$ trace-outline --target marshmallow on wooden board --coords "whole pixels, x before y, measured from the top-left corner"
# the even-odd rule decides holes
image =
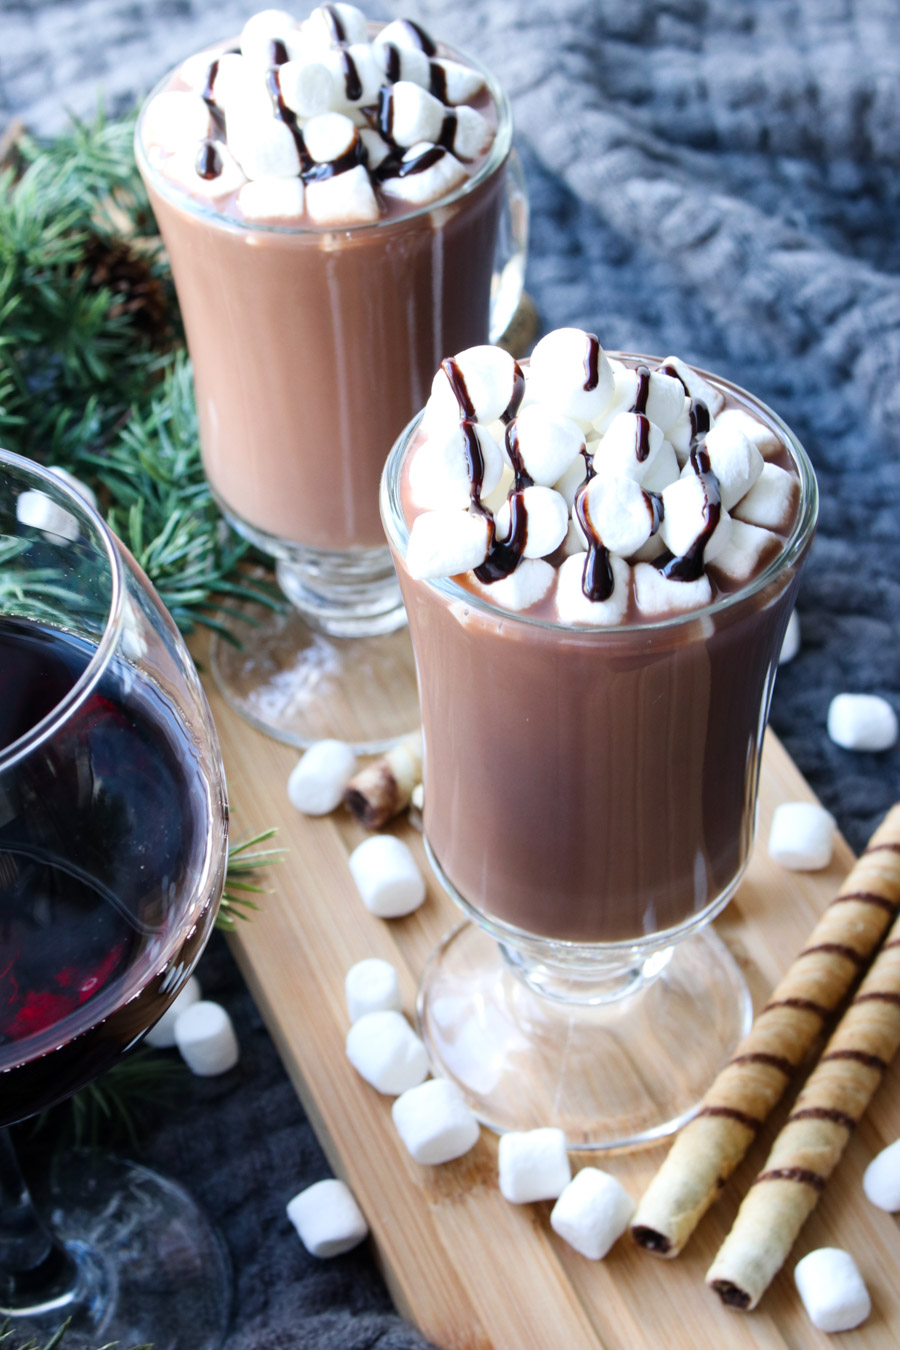
[[[585,1167],[580,1170],[559,1197],[551,1212],[550,1223],[555,1232],[581,1254],[591,1260],[599,1260],[603,1258],[626,1229],[636,1207],[635,1202],[621,1184],[611,1175],[593,1167]]]
[[[485,344],[463,350],[452,357],[452,364],[463,387],[463,395],[468,406],[462,407],[453,389],[443,363],[433,378],[430,396],[423,419],[423,428],[430,433],[439,422],[455,423],[467,417],[480,423],[491,423],[502,417],[513,401],[522,372],[513,357],[501,348]]]
[[[201,986],[195,976],[191,976],[174,1000],[155,1024],[147,1033],[145,1039],[146,1043],[156,1048],[172,1048],[176,1046],[175,1025],[178,1016],[202,998]]]
[[[291,128],[278,118],[257,116],[241,117],[227,113],[227,145],[246,177],[253,180],[259,179],[297,176],[301,170],[299,153]]]
[[[402,159],[400,173],[383,179],[380,185],[383,194],[414,205],[421,205],[434,201],[450,192],[467,178],[467,172],[463,164],[452,154],[441,146],[425,142],[419,142],[407,150]]]
[[[707,483],[698,475],[691,472],[663,489],[662,496],[664,512],[659,532],[669,550],[677,557],[685,557],[707,529],[709,508]],[[708,563],[720,555],[727,546],[734,527],[731,518],[725,510],[721,510],[718,521],[704,546],[704,561]],[[744,530],[756,527],[743,526]]]
[[[211,118],[209,108],[199,93],[185,91],[169,90],[156,95],[149,103],[143,115],[142,133],[145,143],[154,142],[162,146],[175,146],[184,141],[201,141],[210,134]]]
[[[315,816],[328,814],[340,804],[345,789],[356,769],[356,754],[346,743],[335,739],[324,739],[310,745],[298,762],[288,780],[288,797],[294,807],[305,814]]]
[[[551,488],[537,485],[526,487],[516,494],[519,499],[518,510],[524,509],[526,522],[525,539],[522,556],[527,559],[545,558],[559,547],[566,535],[569,519],[567,506],[562,496]],[[495,539],[501,543],[509,537],[511,525],[511,505],[508,499],[500,508],[495,517]]]
[[[285,11],[272,8],[257,12],[246,21],[240,36],[241,53],[245,59],[264,70],[277,64],[275,49],[279,42],[287,48],[288,41],[299,36],[299,26],[294,16]]]
[[[799,651],[801,643],[801,630],[799,616],[795,609],[791,614],[787,625],[778,658],[778,665],[786,664],[795,658]]]
[[[380,66],[366,40],[319,52],[316,57],[331,75],[334,91],[334,106],[341,109],[369,107],[377,103],[384,76]]]
[[[833,742],[845,749],[868,752],[882,752],[892,747],[898,739],[898,719],[894,709],[883,697],[867,694],[841,693],[834,697],[829,706],[827,717],[827,732]]]
[[[559,328],[544,336],[534,348],[530,360],[529,399],[546,403],[558,414],[572,419],[583,427],[589,427],[595,418],[605,409],[613,395],[614,381],[612,369],[595,336],[577,328]]]
[[[727,516],[729,527],[727,542],[720,548],[717,540],[712,554],[706,552],[707,561],[723,575],[737,582],[749,581],[780,551],[781,543],[780,537],[770,531]],[[727,518],[724,510],[721,518]]]
[[[334,111],[326,111],[310,118],[304,125],[303,134],[304,143],[309,154],[318,163],[327,163],[336,161],[352,149],[358,138],[357,129],[351,119],[342,113]]]
[[[424,1082],[429,1072],[428,1058],[423,1044],[403,1015],[398,1011],[388,1009],[365,1013],[350,1027],[346,1039],[346,1055],[362,1078],[383,1095],[396,1096]]]
[[[79,538],[80,526],[76,516],[40,489],[29,489],[19,493],[16,502],[16,519],[23,525],[37,529],[71,542]]]
[[[583,581],[587,552],[570,554],[557,570],[556,607],[560,620],[566,624],[606,627],[616,625],[622,621],[627,611],[630,593],[631,567],[615,553],[608,556],[613,578],[613,588],[609,598],[594,602],[584,593]]]
[[[792,474],[772,463],[764,462],[761,472],[754,484],[733,508],[734,517],[751,524],[776,530],[786,528],[792,518],[799,489],[799,482]]]
[[[366,168],[361,164],[325,179],[309,181],[306,186],[306,205],[309,216],[317,224],[347,225],[368,223],[379,219],[379,206]]]
[[[518,452],[527,473],[536,485],[552,487],[575,465],[583,482],[585,468],[582,453],[585,447],[584,435],[577,423],[569,419],[555,415],[542,404],[530,404],[519,412],[514,424]]]
[[[520,612],[538,603],[550,590],[557,574],[555,569],[547,562],[537,559],[522,559],[509,575],[488,584],[476,582],[483,597],[503,609]]]
[[[486,516],[478,512],[449,509],[428,511],[415,518],[411,529],[405,565],[411,577],[421,580],[453,576],[478,567],[487,557],[490,541],[490,522]]]
[[[474,69],[447,58],[434,58],[430,63],[430,85],[440,97],[443,103],[450,106],[455,106],[469,102],[477,96],[484,87],[483,77]]]
[[[278,67],[277,74],[278,85],[285,105],[302,119],[311,119],[334,108],[339,100],[332,71],[322,61],[298,59],[290,61]]]
[[[374,957],[364,959],[354,964],[348,971],[345,978],[345,993],[350,1021],[354,1023],[367,1013],[379,1011],[401,1011],[402,1001],[397,972],[394,966],[388,961]]]
[[[681,581],[668,578],[651,562],[641,561],[633,567],[633,578],[635,601],[642,615],[658,617],[668,614],[703,608],[712,602],[712,590],[708,577],[704,574],[693,581]]]
[[[711,469],[718,481],[721,501],[724,509],[730,511],[747,493],[761,476],[764,463],[761,453],[740,430],[716,423],[704,438],[703,446],[708,456]],[[685,466],[685,472],[692,472],[691,467]]]
[[[851,1255],[842,1249],[832,1248],[821,1248],[811,1252],[796,1264],[794,1271],[794,1280],[807,1313],[814,1326],[823,1331],[831,1333],[851,1330],[864,1322],[871,1312],[871,1300],[862,1277]]]
[[[778,804],[773,815],[768,845],[769,856],[789,870],[814,871],[827,867],[831,861],[836,826],[832,815],[818,804],[809,802],[791,802]]]
[[[231,1070],[237,1065],[240,1054],[239,1046],[229,1014],[220,1004],[206,1000],[201,1000],[192,1004],[177,1017],[174,1028],[176,1044],[183,1059],[194,1074],[205,1077],[217,1076]]]
[[[662,373],[677,377],[686,389],[691,400],[696,400],[705,403],[712,419],[717,418],[724,405],[724,395],[712,386],[694,369],[677,357],[670,356],[660,363],[660,369]]]
[[[543,1127],[524,1132],[511,1132],[501,1135],[498,1148],[499,1187],[503,1197],[512,1203],[520,1204],[549,1199],[557,1199],[571,1180],[571,1169],[563,1131],[553,1127]]]
[[[349,856],[349,864],[352,876],[366,908],[378,917],[389,918],[404,916],[414,911],[424,902],[426,895],[425,881],[408,846],[401,840],[390,834],[377,834],[371,836],[358,845]]]
[[[365,14],[357,7],[347,3],[338,3],[319,6],[312,11],[302,26],[303,38],[312,46],[325,48],[339,44],[361,44],[367,41],[367,20]]]
[[[237,206],[246,220],[270,220],[274,221],[293,220],[302,216],[304,207],[304,186],[301,178],[287,178],[261,179],[245,182],[238,191]]]
[[[664,437],[660,428],[656,426],[643,414],[621,412],[613,419],[593,456],[595,475],[603,477],[629,477],[641,483],[651,469],[663,445]]]
[[[457,1085],[447,1079],[439,1078],[425,1082],[402,1093],[392,1104],[392,1117],[400,1137],[415,1162],[424,1165],[439,1165],[463,1156],[475,1145],[480,1135],[480,1126]]]
[[[865,1170],[862,1181],[864,1191],[868,1199],[880,1209],[893,1213],[900,1211],[900,1138],[878,1153]]]
[[[96,493],[78,477],[60,466],[51,465],[47,468],[58,477],[62,479],[71,490],[77,494],[96,510],[98,505]]]
[[[293,1197],[286,1206],[287,1215],[308,1253],[319,1258],[330,1258],[348,1251],[360,1244],[368,1234],[367,1223],[352,1193],[343,1181],[336,1179],[325,1179],[308,1187]]]
[[[723,428],[736,428],[752,442],[765,458],[769,458],[783,448],[783,443],[776,433],[767,425],[743,409],[729,408],[723,410],[716,418],[716,426]]]
[[[596,536],[607,549],[626,558],[639,549],[649,538],[653,530],[655,515],[652,502],[643,489],[634,479],[622,476],[608,478],[596,476],[587,483],[578,500],[585,515]]]
[[[386,115],[389,119],[391,139],[398,145],[407,149],[421,142],[437,143],[441,136],[445,114],[444,105],[427,90],[410,81],[400,80],[387,89],[385,96],[391,105]]]

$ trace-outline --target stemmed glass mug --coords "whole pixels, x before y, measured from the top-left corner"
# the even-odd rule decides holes
[[[222,890],[227,860],[227,799],[216,733],[191,658],[151,584],[90,504],[62,478],[12,453],[0,451],[0,1126],[10,1126],[57,1103],[102,1073],[137,1043],[183,988],[210,934]],[[67,1176],[63,1166],[36,1182],[37,1209],[17,1165],[9,1130],[0,1131],[0,1317],[41,1340],[68,1318],[66,1345],[95,1347],[101,1339],[153,1344],[154,1350],[215,1349],[222,1341],[229,1312],[230,1274],[222,1243],[184,1190],[143,1167],[106,1157],[83,1157]]]
[[[418,1019],[435,1071],[457,1082],[480,1119],[499,1130],[560,1126],[571,1148],[621,1148],[654,1141],[687,1119],[749,1025],[752,1007],[741,971],[709,924],[737,890],[754,838],[762,745],[780,648],[815,525],[818,495],[811,465],[796,437],[770,409],[736,386],[702,372],[730,403],[760,419],[783,443],[800,482],[796,518],[779,554],[750,581],[701,610],[612,627],[575,627],[498,607],[485,587],[474,593],[453,579],[415,581],[404,566],[409,537],[404,471],[420,425],[416,417],[390,452],[382,483],[381,510],[405,599],[417,664],[424,732],[424,843],[437,878],[468,919],[448,935],[427,964],[419,991]],[[631,365],[654,359],[610,352]]]

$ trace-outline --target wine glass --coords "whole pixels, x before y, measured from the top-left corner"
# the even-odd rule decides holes
[[[709,925],[738,887],[754,838],[762,744],[781,643],[814,529],[818,496],[810,463],[798,441],[775,414],[740,388],[703,373],[733,407],[749,411],[780,437],[799,480],[798,514],[778,556],[746,583],[700,610],[606,628],[577,627],[496,606],[487,587],[469,591],[454,580],[414,581],[403,564],[409,539],[405,470],[419,427],[415,418],[390,453],[382,484],[382,514],[403,590],[417,662],[424,732],[424,834],[429,859],[442,885],[467,916],[430,958],[419,990],[418,1019],[435,1071],[456,1081],[481,1120],[499,1130],[560,1126],[571,1148],[618,1148],[649,1142],[675,1130],[687,1118],[750,1024],[751,1003],[740,969]],[[613,353],[631,365],[654,359]]]
[[[338,226],[250,223],[188,193],[162,171],[147,134],[147,111],[161,90],[183,87],[176,72],[164,79],[145,104],[136,133],[136,156],[170,259],[194,371],[202,457],[212,492],[231,527],[276,561],[276,578],[291,607],[280,615],[251,604],[230,625],[241,646],[214,637],[210,666],[228,702],[251,724],[281,740],[301,747],[334,736],[366,754],[382,749],[419,724],[415,675],[402,601],[379,519],[378,485],[387,451],[427,394],[432,374],[443,354],[500,337],[515,312],[522,291],[528,212],[521,166],[511,150],[512,122],[509,103],[496,81],[478,62],[441,44],[440,53],[475,69],[484,79],[498,121],[492,146],[471,177],[436,201],[368,223]]]
[[[191,658],[156,593],[129,553],[74,486],[26,459],[0,450],[0,1075],[0,1125],[8,1126],[44,1110],[94,1079],[136,1045],[185,985],[211,931],[224,880],[227,856],[227,801],[217,737]],[[2,1129],[0,1151],[0,1314],[42,1340],[65,1319],[72,1319],[66,1346],[152,1342],[155,1350],[214,1350],[221,1343],[229,1311],[230,1272],[220,1240],[182,1188],[140,1166],[106,1157],[86,1158],[42,1183],[47,1224],[37,1213],[16,1163],[9,1131]]]

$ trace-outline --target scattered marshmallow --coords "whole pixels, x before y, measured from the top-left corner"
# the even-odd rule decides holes
[[[662,493],[664,513],[659,532],[669,550],[677,557],[683,557],[689,552],[708,527],[708,497],[707,486],[699,475],[692,472],[667,486]],[[704,549],[704,561],[708,564],[725,552],[735,526],[724,508],[712,533],[706,541]],[[742,526],[743,530],[756,527]]]
[[[487,557],[490,541],[490,522],[486,516],[478,512],[447,509],[425,512],[416,518],[411,529],[406,561],[407,572],[416,580],[453,576],[479,566]]]
[[[29,489],[20,493],[16,500],[16,513],[18,521],[23,525],[37,529],[71,542],[79,538],[80,526],[76,517],[43,491],[36,489]]]
[[[654,523],[654,514],[651,501],[640,485],[630,477],[605,478],[596,475],[585,487],[581,501],[583,510],[596,536],[611,552],[627,557],[636,552],[650,537]]]
[[[97,509],[98,501],[96,494],[91,488],[79,478],[67,470],[59,466],[52,465],[47,468],[58,477],[62,479],[70,489],[84,499],[92,508]]]
[[[710,466],[718,481],[721,500],[724,509],[730,511],[749,491],[761,476],[764,463],[762,455],[755,445],[737,429],[716,423],[705,436],[704,447],[710,460]],[[686,468],[686,472],[692,472],[691,468]]]
[[[404,916],[418,908],[426,899],[426,883],[408,846],[394,835],[376,833],[359,844],[349,856],[349,864],[353,879],[367,909],[378,917],[389,918]]]
[[[706,558],[720,573],[736,582],[748,581],[761,570],[767,553],[773,558],[781,547],[781,539],[770,531],[730,517],[723,510],[722,519],[728,521],[727,542],[720,548],[718,542],[719,529],[713,534],[714,548],[712,554],[707,547]]]
[[[440,1165],[462,1156],[474,1146],[480,1135],[479,1124],[456,1084],[446,1079],[439,1078],[425,1082],[402,1093],[392,1104],[392,1118],[403,1142],[414,1161],[423,1165]]]
[[[287,1215],[305,1248],[315,1257],[330,1258],[346,1252],[359,1245],[369,1233],[367,1223],[352,1193],[345,1183],[337,1179],[325,1179],[312,1185],[295,1195],[287,1204]]]
[[[896,712],[885,699],[877,695],[842,693],[833,698],[829,706],[827,717],[828,736],[838,745],[846,749],[873,752],[885,751],[896,743],[898,736],[898,721]]]
[[[640,483],[651,470],[664,441],[663,432],[642,414],[622,412],[615,417],[604,435],[594,456],[593,462],[596,475],[600,477],[629,477]]]
[[[748,523],[772,529],[785,528],[792,517],[799,492],[799,484],[795,476],[774,464],[765,462],[756,481],[734,508],[734,517]]]
[[[609,559],[613,577],[613,591],[607,600],[591,601],[582,589],[587,552],[570,554],[557,570],[556,604],[560,620],[566,624],[608,627],[621,623],[627,611],[630,592],[631,567],[616,554],[610,554]]]
[[[868,1165],[863,1175],[863,1189],[868,1199],[880,1209],[893,1213],[900,1211],[900,1138],[879,1153]]]
[[[519,613],[538,603],[551,590],[557,571],[547,562],[537,559],[524,559],[509,575],[489,584],[480,584],[480,592],[484,597],[502,608]]]
[[[380,1010],[364,1014],[351,1026],[346,1039],[346,1055],[362,1078],[382,1094],[397,1096],[424,1082],[429,1072],[428,1060],[424,1045],[401,1013],[394,1010]]]
[[[188,1008],[199,1002],[202,997],[201,987],[196,977],[191,976],[182,989],[157,1022],[146,1034],[146,1043],[156,1048],[172,1048],[176,1046],[175,1024],[178,1017]]]
[[[386,1010],[399,1012],[403,1006],[396,968],[388,961],[374,957],[361,960],[349,969],[345,978],[345,993],[350,1021],[354,1023],[367,1013]]]
[[[333,75],[329,68],[320,61],[292,60],[278,67],[278,84],[285,105],[303,119],[311,119],[332,109],[337,99]],[[307,131],[304,127],[304,140]]]
[[[210,1077],[228,1072],[237,1065],[240,1054],[238,1043],[230,1017],[222,1006],[212,1001],[200,1000],[192,1004],[177,1017],[174,1028],[176,1044],[181,1055],[193,1073],[199,1076]]]
[[[778,665],[787,664],[795,658],[799,651],[801,643],[801,630],[799,616],[796,610],[793,610],[789,618],[778,659]]]
[[[421,142],[437,143],[441,136],[445,113],[444,105],[424,88],[410,81],[398,80],[389,90],[391,126],[391,138],[399,145],[407,149]]]
[[[255,65],[266,68],[276,64],[273,53],[273,46],[280,41],[286,48],[288,41],[298,33],[298,25],[294,16],[285,11],[274,9],[266,9],[253,14],[245,24],[240,37],[241,54],[249,61]]]
[[[312,11],[303,26],[303,38],[311,45],[319,47],[328,47],[337,43],[357,44],[367,42],[367,20],[365,14],[355,6],[341,2],[333,4],[322,5]]]
[[[268,220],[276,221],[292,220],[302,215],[304,207],[304,188],[302,180],[298,178],[269,178],[245,182],[239,191],[237,200],[238,208],[245,219],[257,221]]]
[[[549,1199],[557,1199],[571,1180],[571,1170],[563,1130],[551,1127],[544,1127],[525,1132],[510,1132],[500,1136],[498,1157],[499,1165],[499,1187],[503,1197],[512,1203],[520,1204]]]
[[[306,186],[306,205],[309,216],[315,223],[325,225],[340,225],[363,224],[377,220],[379,216],[379,206],[367,171],[363,165],[357,165],[350,169],[326,179],[310,181]]]
[[[211,118],[209,108],[199,93],[172,90],[161,92],[150,101],[143,116],[142,133],[147,142],[154,141],[163,146],[174,146],[185,140],[194,142],[202,140],[210,134]]]
[[[641,613],[647,616],[662,616],[666,614],[701,609],[712,602],[712,591],[708,576],[702,575],[694,581],[682,581],[669,578],[650,562],[641,561],[632,569],[636,604]]]
[[[716,426],[721,427],[736,428],[753,443],[765,458],[771,457],[783,448],[783,442],[771,428],[743,409],[732,408],[723,410],[716,418]]]
[[[529,391],[531,396],[552,406],[557,413],[570,418],[583,427],[588,427],[610,402],[614,391],[614,378],[610,364],[594,336],[576,328],[560,328],[549,333],[538,342],[531,355]],[[596,380],[592,367],[596,356]]]
[[[550,1222],[553,1229],[576,1250],[591,1260],[601,1260],[626,1229],[636,1207],[635,1202],[617,1180],[607,1173],[591,1167],[582,1168],[561,1194],[550,1215]]]
[[[530,486],[521,490],[519,510],[524,507],[526,520],[525,539],[522,555],[525,559],[541,559],[554,552],[566,536],[569,520],[568,512],[564,498],[550,487]],[[511,525],[511,504],[506,500],[495,517],[495,538],[501,542],[509,537]]]
[[[851,1255],[846,1251],[835,1248],[820,1248],[809,1253],[794,1268],[794,1279],[805,1308],[814,1326],[825,1332],[839,1332],[852,1329],[864,1322],[871,1312],[871,1300],[861,1275]]]
[[[442,100],[445,104],[452,106],[467,103],[478,95],[484,87],[484,80],[476,70],[449,59],[438,58],[431,61],[430,65],[439,73],[438,79]]]
[[[570,419],[556,416],[543,405],[531,404],[521,409],[515,420],[515,429],[519,454],[528,475],[536,485],[552,487],[573,467],[578,479],[576,487],[584,480],[585,468],[582,453],[585,447],[585,439],[580,427]],[[570,499],[566,497],[567,505],[571,506],[575,491]]]
[[[836,826],[832,815],[818,804],[807,802],[781,803],[774,811],[768,846],[769,856],[789,870],[814,871],[827,867],[831,861]]]
[[[357,140],[357,129],[350,118],[340,112],[328,111],[311,118],[304,124],[303,137],[306,148],[312,158],[320,164],[335,161],[352,149]]]
[[[324,739],[311,745],[305,752],[293,770],[288,781],[288,797],[294,807],[305,814],[315,816],[328,814],[340,804],[345,788],[355,772],[357,762],[355,753],[347,744],[335,739]]]
[[[484,345],[463,350],[453,358],[453,363],[461,378],[472,412],[460,407],[443,366],[435,374],[423,423],[430,430],[439,421],[457,422],[463,417],[472,417],[480,423],[490,423],[500,418],[511,404],[520,374],[519,367],[512,356],[499,347]]]
[[[398,175],[385,178],[380,185],[384,194],[414,205],[421,205],[434,201],[450,192],[467,178],[467,172],[463,164],[452,154],[442,147],[426,142],[419,142],[407,150],[401,161],[401,170]]]

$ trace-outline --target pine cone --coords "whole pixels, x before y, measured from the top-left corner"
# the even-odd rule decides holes
[[[86,272],[92,289],[106,288],[116,297],[109,311],[111,316],[127,315],[136,331],[157,346],[168,346],[174,335],[169,299],[165,286],[153,272],[150,261],[127,242],[92,236],[85,243],[82,262],[78,266],[76,276]]]

